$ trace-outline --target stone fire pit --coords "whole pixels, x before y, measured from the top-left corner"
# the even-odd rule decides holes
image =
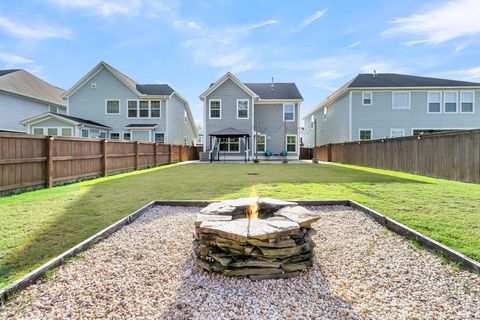
[[[313,261],[313,249],[315,245],[311,238],[317,232],[310,225],[320,217],[295,203],[266,198],[251,198],[234,199],[211,204],[203,209],[197,216],[195,223],[194,244],[197,265],[209,271],[218,272],[228,276],[248,277],[253,280],[292,277],[311,266]],[[247,219],[247,214],[254,204],[258,210],[258,219]]]

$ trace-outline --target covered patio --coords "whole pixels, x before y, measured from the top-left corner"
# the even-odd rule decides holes
[[[211,148],[209,152],[209,158],[210,162],[216,161],[220,161],[220,157],[223,153],[223,160],[226,161],[227,155],[233,153],[237,153],[241,154],[241,150],[240,138],[243,142],[243,148],[244,162],[247,162],[249,158],[250,142],[250,134],[231,127],[227,128],[219,131],[208,134],[210,139],[210,144]],[[238,139],[238,150],[230,151],[230,139]],[[224,145],[225,141],[227,144],[227,149],[229,150],[222,149],[222,142]]]

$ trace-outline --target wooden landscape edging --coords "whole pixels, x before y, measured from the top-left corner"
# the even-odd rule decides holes
[[[96,243],[106,238],[126,225],[130,224],[145,213],[148,210],[156,206],[173,206],[196,207],[204,207],[219,200],[158,200],[151,202],[127,216],[114,223],[91,237],[54,258],[21,278],[10,285],[0,290],[0,304],[4,302],[18,292],[26,288],[45,275],[47,271],[51,270],[63,264],[69,259],[86,250]],[[480,263],[426,236],[353,200],[288,200],[304,206],[316,206],[339,205],[349,206],[362,212],[386,228],[404,237],[417,240],[425,247],[435,252],[439,252],[451,260],[459,263],[466,269],[480,274]]]

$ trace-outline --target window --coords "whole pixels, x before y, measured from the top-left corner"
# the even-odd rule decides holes
[[[107,133],[103,131],[100,131],[98,135],[99,138],[105,139],[107,137]]]
[[[362,104],[363,106],[372,105],[372,92],[362,92]]]
[[[410,92],[393,92],[392,97],[392,108],[395,109],[410,109]]]
[[[110,132],[110,139],[117,140],[121,139],[120,138],[120,133],[116,132]]]
[[[50,136],[54,136],[58,135],[58,129],[56,128],[48,128],[47,130],[47,134]]]
[[[71,137],[72,135],[72,128],[62,128],[61,130],[61,134],[62,136]]]
[[[474,92],[461,92],[460,95],[460,99],[461,113],[473,113],[474,111]]]
[[[106,114],[120,114],[120,100],[106,100]]]
[[[160,118],[161,116],[161,102],[158,100],[152,100],[154,101],[150,101],[150,117],[155,118]]]
[[[287,152],[295,153],[296,152],[297,140],[297,136],[295,135],[287,135],[286,138],[286,148]]]
[[[138,101],[136,100],[129,100],[127,101],[128,109],[128,115],[126,115],[130,118],[136,118],[138,113],[137,114],[137,109]]]
[[[36,135],[44,135],[44,129],[42,128],[33,128],[33,134]]]
[[[255,137],[257,137],[257,141],[256,145],[258,153],[259,152],[265,152],[266,150],[266,135],[259,135]]]
[[[429,92],[428,95],[428,113],[440,113],[441,111],[441,92]]]
[[[323,112],[323,119],[324,121],[327,120],[327,114],[328,110],[327,112],[327,107],[324,107]]]
[[[49,108],[49,112],[52,113],[58,113],[58,107],[54,106],[51,106],[50,104]]]
[[[393,138],[397,137],[401,137],[405,136],[405,130],[403,129],[390,129],[390,137]]]
[[[444,95],[444,112],[447,113],[456,113],[457,111],[457,92],[445,92]]]
[[[123,135],[123,140],[129,140],[127,141],[131,140],[131,134],[128,132],[124,132]]]
[[[360,128],[359,133],[360,140],[371,140],[372,138],[372,130],[370,129],[361,129]]]
[[[161,144],[165,143],[165,135],[164,133],[160,133],[156,132],[154,135],[155,142],[158,143],[163,143]]]
[[[209,111],[210,119],[220,119],[221,117],[221,100],[210,100],[209,103]]]
[[[295,121],[295,116],[294,111],[295,107],[294,104],[284,104],[283,107],[284,117],[284,121]]]
[[[238,100],[237,101],[237,119],[248,119],[249,117],[249,100],[247,99],[240,99]]]
[[[145,118],[149,117],[149,101],[139,101],[139,117]]]
[[[86,138],[90,137],[89,136],[89,130],[87,129],[81,129],[81,137]]]
[[[223,152],[239,152],[240,148],[239,138],[222,138],[220,143],[219,150]]]

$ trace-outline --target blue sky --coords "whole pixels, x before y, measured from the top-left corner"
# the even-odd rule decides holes
[[[3,0],[0,4],[0,68],[24,68],[57,86],[68,89],[100,61],[106,61],[139,83],[168,83],[188,99],[196,120],[202,120],[202,111],[198,96],[212,83],[227,71],[233,72],[244,82],[269,82],[272,76],[279,82],[296,82],[305,100],[301,106],[304,115],[335,89],[361,72],[392,72],[480,81],[480,0],[434,1],[247,1],[219,0],[215,1],[149,0]]]

